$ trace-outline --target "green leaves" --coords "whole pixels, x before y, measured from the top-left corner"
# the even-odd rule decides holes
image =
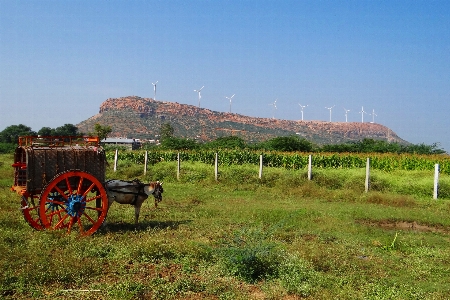
[[[244,164],[259,165],[260,161],[260,155],[263,154],[263,165],[269,167],[276,167],[297,170],[305,169],[308,166],[309,154],[297,152],[283,152],[271,151],[264,153],[256,151],[235,149],[233,150],[186,150],[177,152],[173,150],[164,150],[148,151],[148,164],[152,165],[164,161],[176,161],[179,152],[181,161],[202,162],[208,164],[213,165],[215,160],[215,153],[218,153],[218,163],[222,166],[240,165]],[[368,154],[348,153],[318,153],[312,155],[312,164],[313,168],[336,168],[340,169],[365,168],[367,158],[371,158],[371,168],[388,172],[396,170],[434,170],[435,164],[439,164],[441,173],[450,174],[450,156],[438,155],[388,154],[390,153],[382,154],[372,153]],[[144,164],[145,151],[119,151],[119,155],[118,159],[139,164]],[[114,160],[114,152],[107,151],[106,156],[109,161]]]

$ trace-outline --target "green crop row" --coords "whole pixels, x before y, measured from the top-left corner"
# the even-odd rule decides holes
[[[263,153],[254,151],[238,150],[225,150],[215,151],[211,150],[189,151],[161,151],[147,151],[147,164],[152,165],[162,161],[176,161],[179,155],[181,161],[189,161],[202,162],[208,164],[214,164],[216,152],[218,156],[218,164],[228,166],[232,165],[249,164],[259,165],[260,161],[260,155],[263,155],[263,165],[271,167],[280,167],[288,169],[305,169],[308,165],[309,157],[309,153],[299,153],[271,152]],[[400,154],[365,154],[343,153],[338,154],[334,153],[316,153],[312,155],[312,166],[315,168],[362,168],[366,166],[367,158],[370,158],[370,164],[371,168],[385,171],[404,170],[434,170],[435,164],[439,164],[441,173],[450,174],[450,156],[446,155],[422,155]],[[127,161],[138,164],[144,164],[145,160],[145,151],[118,151],[118,160],[123,161]],[[106,154],[108,160],[113,162],[115,155],[114,151],[108,151]]]

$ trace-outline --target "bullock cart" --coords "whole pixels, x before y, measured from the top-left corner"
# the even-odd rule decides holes
[[[19,144],[14,153],[14,183],[11,189],[21,196],[21,210],[25,219],[31,227],[37,230],[52,229],[59,229],[64,230],[68,233],[76,231],[81,235],[90,235],[99,229],[106,217],[108,210],[108,195],[104,186],[105,178],[106,158],[104,150],[99,146],[99,137],[46,137],[28,136],[19,138]]]

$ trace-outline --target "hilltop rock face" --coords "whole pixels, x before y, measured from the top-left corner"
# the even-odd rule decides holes
[[[110,98],[102,103],[98,114],[84,121],[77,125],[81,132],[92,132],[96,123],[109,126],[113,129],[111,136],[118,137],[149,139],[156,139],[162,124],[170,123],[175,130],[175,136],[205,140],[210,140],[221,136],[238,135],[248,141],[259,141],[278,136],[296,134],[318,144],[330,144],[361,140],[365,138],[369,138],[391,142],[408,143],[396,135],[393,131],[383,125],[374,123],[306,121],[281,120],[268,118],[257,118],[245,116],[238,114],[212,111],[204,108],[173,102],[157,101],[150,98],[143,98],[135,96],[118,98]]]
[[[125,97],[123,98],[110,98],[103,102],[100,106],[99,114],[105,113],[109,111],[122,110],[131,110],[143,115],[144,116],[152,116],[155,112],[155,108],[148,104],[156,101],[149,99],[145,99],[137,97]]]

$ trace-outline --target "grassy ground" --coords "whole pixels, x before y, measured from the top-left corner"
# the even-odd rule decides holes
[[[3,155],[0,161],[0,297],[19,299],[40,298],[93,299],[298,299],[302,298],[319,299],[450,299],[450,217],[450,202],[447,198],[432,200],[433,173],[416,172],[372,173],[372,191],[364,193],[364,170],[316,170],[312,183],[306,179],[306,171],[290,171],[279,169],[264,169],[263,179],[258,179],[258,170],[253,166],[238,166],[220,169],[219,182],[215,182],[213,167],[200,164],[183,164],[180,182],[176,180],[176,163],[163,163],[150,167],[146,176],[142,176],[142,168],[122,162],[115,173],[108,169],[107,178],[154,180],[164,180],[164,200],[156,210],[150,201],[142,207],[139,227],[133,226],[134,210],[129,206],[113,204],[108,215],[108,226],[90,237],[67,236],[59,232],[34,231],[24,222],[19,209],[19,196],[9,191],[12,180],[11,156]],[[442,176],[441,186],[444,191],[450,186],[448,177]]]

